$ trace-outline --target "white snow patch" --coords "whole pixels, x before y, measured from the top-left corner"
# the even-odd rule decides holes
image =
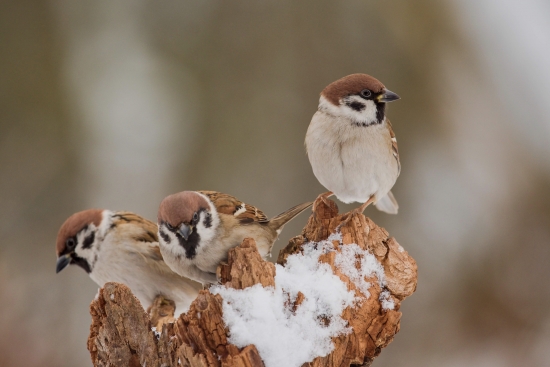
[[[111,294],[110,296],[110,300],[113,301],[114,301],[115,297],[114,294]]]
[[[389,291],[387,290],[383,290],[385,291],[382,291],[379,297],[380,302],[381,300],[382,308],[385,310],[393,310],[395,306],[393,299],[392,299]]]
[[[351,244],[340,246],[341,252],[336,253],[335,264],[342,273],[352,280],[356,287],[364,294],[366,298],[370,297],[369,287],[372,285],[364,279],[373,275],[377,277],[381,292],[379,298],[382,304],[382,308],[386,310],[390,309],[394,310],[394,303],[388,291],[384,289],[386,283],[384,270],[382,266],[375,256],[366,250],[364,250],[356,244]]]
[[[276,264],[275,287],[264,288],[259,284],[240,291],[220,285],[211,287],[210,292],[223,296],[223,319],[230,332],[229,341],[239,348],[254,343],[267,367],[297,367],[319,356],[327,356],[334,348],[331,338],[351,331],[345,320],[339,317],[345,308],[351,306],[360,299],[334,274],[330,265],[318,262],[320,255],[335,251],[332,241],[337,240],[341,243],[341,235],[337,233],[330,236],[327,240],[302,245],[303,253],[289,256],[285,267]],[[373,255],[354,244],[339,247],[343,252],[336,255],[336,264],[340,270],[354,282],[359,290],[368,298],[370,284],[363,278],[375,274],[382,288],[385,282],[383,269]],[[390,309],[394,307],[388,291],[383,291],[380,297],[383,308]],[[302,292],[305,298],[294,312],[291,308],[296,300],[298,292]],[[361,269],[355,268],[360,259]]]

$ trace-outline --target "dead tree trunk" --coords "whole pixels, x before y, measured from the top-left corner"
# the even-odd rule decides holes
[[[302,365],[312,367],[369,366],[382,348],[388,345],[399,330],[401,314],[399,310],[401,301],[415,291],[417,279],[417,264],[400,245],[383,229],[361,214],[338,215],[338,209],[332,201],[328,201],[329,206],[320,200],[315,203],[313,212],[301,235],[292,239],[279,255],[278,262],[283,267],[290,256],[302,252],[304,244],[326,240],[330,234],[339,232],[342,239],[332,241],[334,249],[319,256],[319,261],[330,265],[336,275],[361,299],[352,306],[345,308],[341,316],[348,323],[349,331],[332,338],[333,351],[323,357],[317,357]],[[240,348],[230,343],[230,331],[224,324],[222,296],[203,289],[188,311],[172,323],[174,307],[172,302],[159,297],[151,308],[148,315],[125,285],[107,282],[91,305],[92,322],[88,344],[94,366],[142,366],[241,367],[264,366],[264,362],[255,345],[251,344]],[[230,251],[227,263],[218,267],[218,276],[224,286],[236,289],[244,289],[260,283],[262,287],[275,287],[276,266],[262,259],[253,240],[247,238],[241,245]],[[369,284],[368,297],[359,291],[357,285],[335,261],[343,246],[355,244],[372,254],[381,265],[386,279],[382,284],[374,274],[365,279]],[[289,308],[296,311],[305,298],[300,292]],[[156,326],[160,333],[154,333],[151,326]],[[383,307],[383,302],[388,302],[392,307]]]

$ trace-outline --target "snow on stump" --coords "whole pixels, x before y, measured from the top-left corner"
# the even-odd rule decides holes
[[[218,267],[219,284],[201,292],[188,311],[172,323],[173,311],[169,300],[157,299],[147,314],[126,286],[108,282],[91,305],[92,323],[88,345],[94,366],[247,367],[297,367],[370,366],[373,360],[398,332],[401,317],[400,302],[416,290],[417,274],[416,263],[400,245],[383,229],[361,214],[339,214],[335,202],[318,200],[314,205],[314,211],[301,235],[296,237],[280,252],[277,265],[261,259],[253,239],[245,239],[241,245],[229,252],[227,263]]]

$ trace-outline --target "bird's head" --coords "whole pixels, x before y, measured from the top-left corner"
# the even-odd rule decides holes
[[[108,211],[96,209],[89,209],[71,215],[62,225],[58,233],[56,244],[57,263],[56,268],[56,273],[58,273],[70,264],[74,264],[80,266],[88,273],[90,273],[96,260],[101,240],[98,232],[108,218]]]
[[[383,84],[372,76],[365,74],[352,74],[335,81],[330,84],[322,91],[319,106],[319,110],[329,113],[338,117],[344,117],[350,120],[352,124],[359,126],[369,126],[382,123],[385,118],[385,111],[386,103],[400,99],[398,95],[385,88]]]
[[[169,251],[176,256],[184,256],[189,259],[194,258],[198,247],[203,243],[208,242],[214,237],[217,226],[219,222],[219,218],[213,205],[207,197],[195,191],[184,191],[166,197],[160,204],[158,214],[159,238],[159,242],[162,248]]]

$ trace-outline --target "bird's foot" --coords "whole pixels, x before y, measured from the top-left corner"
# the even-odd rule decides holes
[[[352,212],[359,214],[363,214],[364,210],[371,204],[375,201],[375,197],[373,194],[366,202],[359,207],[353,210],[355,211]]]
[[[375,195],[372,195],[367,202],[366,202],[357,208],[354,209],[344,215],[343,222],[344,224],[348,222],[354,215],[362,215],[364,211],[369,205],[373,203],[375,199]]]
[[[333,193],[332,191],[328,191],[328,192],[323,193],[318,196],[313,205],[313,209],[312,207],[313,212],[315,212],[317,207],[317,204],[320,198],[323,202],[326,206],[330,207],[330,205],[328,199],[329,197],[333,195]]]

